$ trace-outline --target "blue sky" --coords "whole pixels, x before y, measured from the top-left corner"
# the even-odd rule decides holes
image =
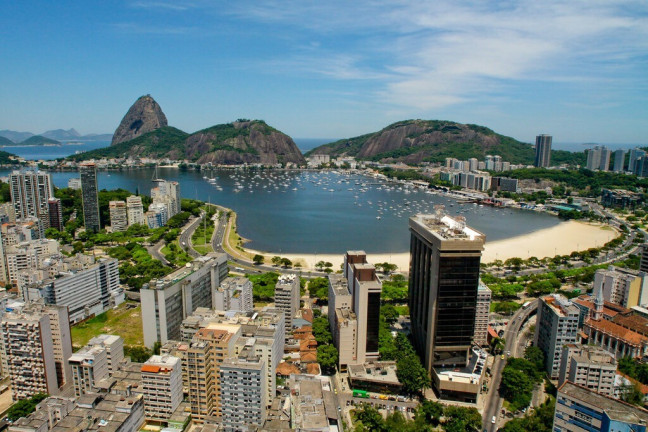
[[[159,102],[171,124],[188,132],[241,118],[260,118],[293,137],[342,138],[376,131],[393,122],[409,118],[442,119],[479,124],[530,143],[539,132],[552,134],[555,141],[648,144],[648,2],[640,1],[380,1],[166,1],[0,1],[0,99],[0,129],[27,130],[38,133],[48,129],[74,127],[82,133],[114,131],[127,109],[141,95],[149,93]]]

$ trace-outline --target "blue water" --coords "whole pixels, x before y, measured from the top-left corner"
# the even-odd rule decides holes
[[[408,218],[411,214],[432,212],[435,204],[444,204],[449,214],[464,216],[470,226],[486,234],[488,241],[503,239],[550,227],[561,223],[557,218],[544,214],[527,211],[463,205],[441,196],[428,194],[420,190],[405,190],[395,185],[356,174],[304,171],[268,171],[248,172],[232,170],[196,171],[185,172],[170,168],[158,168],[159,177],[180,182],[182,196],[211,202],[231,208],[238,213],[238,227],[240,235],[251,240],[247,245],[256,249],[281,253],[330,253],[341,254],[350,249],[363,249],[369,253],[404,252],[409,250]],[[133,192],[150,193],[151,181],[154,173],[152,169],[134,169],[119,171],[100,172],[98,177],[99,189],[123,188]],[[89,142],[82,145],[64,145],[60,147],[9,147],[4,149],[28,159],[52,159],[66,156],[80,150],[89,150],[109,145],[109,142]],[[52,172],[53,183],[58,187],[66,187],[68,179],[79,176],[77,172]],[[319,139],[295,140],[302,151],[333,140]],[[217,178],[216,185],[209,184],[204,176]]]
[[[408,217],[414,214],[432,212],[435,204],[444,204],[449,214],[465,216],[469,225],[486,234],[488,241],[504,239],[560,224],[556,217],[529,211],[481,207],[470,204],[463,205],[441,196],[428,194],[419,190],[407,191],[392,184],[355,174],[351,175],[331,172],[296,171],[268,171],[248,172],[232,170],[194,171],[183,172],[173,168],[158,168],[159,177],[180,182],[182,196],[216,203],[234,209],[238,214],[239,235],[251,240],[247,246],[260,250],[281,253],[331,253],[340,254],[349,249],[363,249],[369,253],[404,252],[409,251]],[[152,186],[153,169],[99,172],[98,181],[100,189],[122,188],[148,194]],[[66,187],[69,178],[78,177],[77,172],[52,172],[53,183],[58,187]],[[216,185],[209,184],[203,176],[216,178]]]

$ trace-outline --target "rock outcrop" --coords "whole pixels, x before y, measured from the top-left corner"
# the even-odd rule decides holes
[[[146,95],[139,98],[130,108],[120,123],[113,136],[111,145],[116,145],[120,143],[132,140],[144,134],[168,125],[167,119],[157,102],[149,95]]]

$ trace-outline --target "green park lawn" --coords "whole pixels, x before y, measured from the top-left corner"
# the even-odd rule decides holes
[[[102,314],[76,325],[71,328],[72,338],[72,343],[75,348],[79,348],[87,344],[90,339],[100,334],[112,334],[121,336],[124,340],[124,345],[130,345],[139,346],[143,345],[143,334],[141,314],[141,306],[135,302],[124,302],[116,309],[112,309]]]

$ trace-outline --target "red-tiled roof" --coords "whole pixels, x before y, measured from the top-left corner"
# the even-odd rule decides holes
[[[642,344],[648,343],[648,338],[638,333],[607,320],[598,320],[586,319],[585,325],[603,333],[610,335],[615,338],[636,346],[640,346]]]

